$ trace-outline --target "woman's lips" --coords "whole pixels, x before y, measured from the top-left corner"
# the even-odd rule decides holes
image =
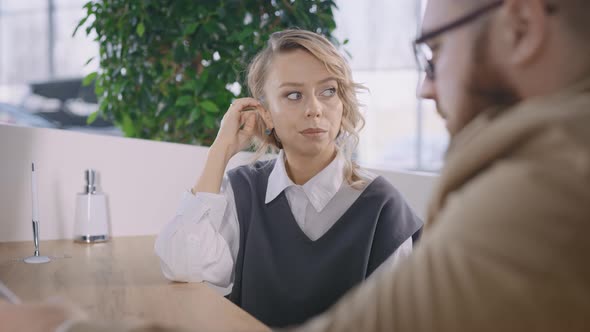
[[[299,132],[302,134],[306,136],[317,137],[315,136],[320,136],[327,132],[326,130],[319,128],[309,128]]]

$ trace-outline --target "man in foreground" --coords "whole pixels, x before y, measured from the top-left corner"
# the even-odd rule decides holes
[[[421,89],[421,97],[434,100],[452,138],[445,166],[431,202],[424,237],[412,255],[393,272],[381,274],[350,293],[328,312],[295,331],[588,331],[590,327],[590,232],[590,42],[590,0],[544,0],[430,0],[425,13],[422,36],[417,39],[416,48],[427,75]]]

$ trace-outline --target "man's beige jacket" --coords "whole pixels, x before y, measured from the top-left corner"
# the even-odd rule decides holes
[[[381,273],[350,293],[327,313],[301,327],[296,331],[436,331],[440,332],[481,331],[590,331],[590,80],[553,96],[533,99],[507,110],[493,110],[479,116],[454,139],[430,207],[424,236],[412,255],[394,270]]]

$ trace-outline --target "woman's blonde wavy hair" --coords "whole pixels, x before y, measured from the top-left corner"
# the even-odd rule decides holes
[[[247,78],[247,83],[251,96],[261,101],[264,107],[269,105],[265,102],[264,89],[267,73],[274,56],[277,54],[290,52],[296,50],[303,50],[308,52],[319,60],[323,62],[328,72],[335,77],[338,85],[338,95],[343,104],[343,112],[340,132],[336,139],[336,144],[345,157],[346,161],[345,172],[345,179],[352,187],[359,188],[366,183],[359,173],[360,168],[353,160],[353,154],[358,144],[359,138],[359,133],[365,122],[360,110],[360,104],[357,98],[357,92],[368,89],[352,80],[352,74],[349,66],[344,58],[330,41],[323,36],[313,32],[296,29],[288,29],[272,34],[265,48],[256,55],[248,67]],[[256,137],[254,143],[257,159],[262,155],[270,150],[275,152],[283,146],[273,130],[271,135],[265,135],[265,126],[263,121],[257,121]]]

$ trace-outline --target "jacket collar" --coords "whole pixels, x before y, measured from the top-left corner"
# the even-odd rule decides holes
[[[500,159],[510,155],[519,146],[545,132],[549,126],[582,113],[590,113],[590,78],[577,83],[554,94],[550,95],[531,98],[511,107],[490,109],[480,114],[459,133],[453,139],[449,148],[444,166],[430,202],[426,226],[430,226],[444,206],[448,195],[457,190]]]

